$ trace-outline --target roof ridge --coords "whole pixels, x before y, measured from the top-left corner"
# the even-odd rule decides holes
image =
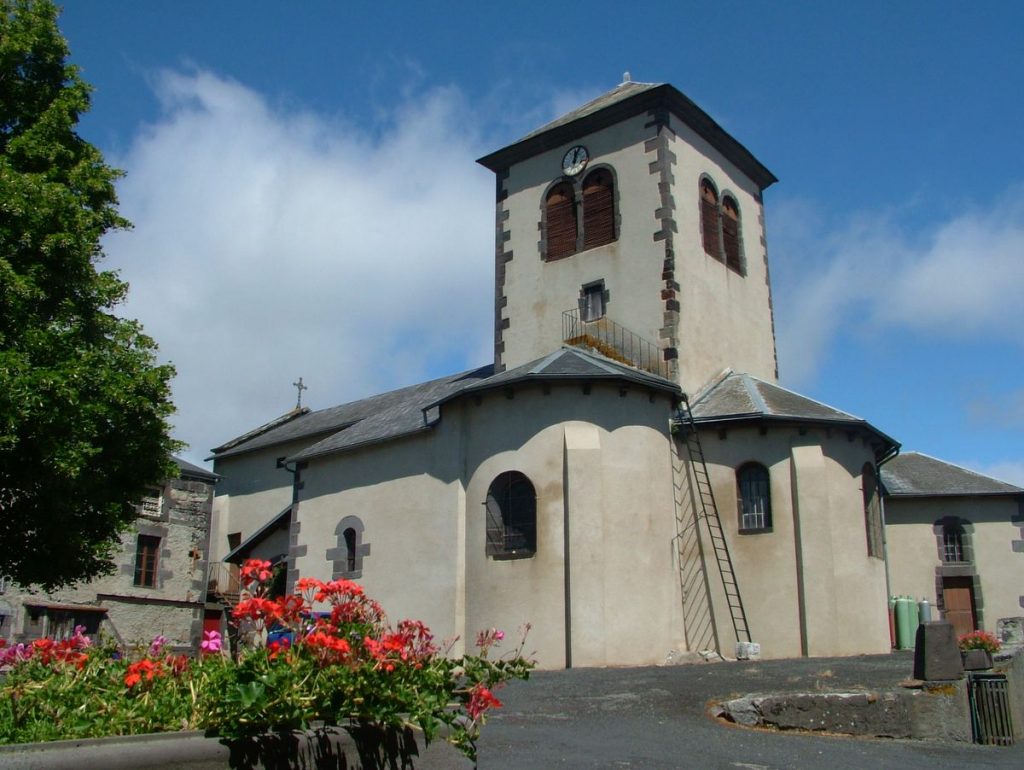
[[[739,377],[754,405],[760,412],[767,414],[770,412],[768,405],[756,384],[754,377],[748,373],[741,373]]]
[[[708,395],[714,389],[728,378],[736,372],[730,367],[726,367],[710,379],[698,389],[696,395],[690,401],[691,405],[695,405]]]

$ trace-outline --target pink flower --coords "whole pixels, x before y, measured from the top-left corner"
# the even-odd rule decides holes
[[[168,641],[166,637],[162,635],[157,635],[152,641],[148,653],[149,657],[158,657],[161,653],[161,651]]]
[[[206,653],[215,653],[220,652],[222,645],[222,637],[220,633],[216,631],[204,631],[204,638],[200,645],[201,650]]]

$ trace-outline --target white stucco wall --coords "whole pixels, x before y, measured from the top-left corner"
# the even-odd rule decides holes
[[[651,166],[659,157],[651,142],[659,134],[648,115],[639,115],[511,166],[504,184],[508,196],[499,208],[498,227],[510,235],[503,249],[514,257],[503,265],[504,277],[497,290],[507,301],[500,314],[510,324],[501,332],[504,349],[500,362],[510,368],[550,353],[562,342],[562,311],[576,308],[581,286],[602,279],[608,292],[607,317],[655,345],[664,345],[666,243],[658,233],[666,216],[673,218],[674,279],[680,286],[671,296],[680,303],[676,334],[679,357],[679,380],[684,390],[695,391],[727,366],[771,382],[776,380],[776,360],[761,199],[757,186],[707,143],[673,116],[669,128],[662,129],[670,156],[671,195],[667,202],[658,188],[664,177]],[[586,172],[603,164],[615,170],[620,228],[617,241],[547,263],[541,259],[542,209],[547,189],[560,177],[562,155],[574,144],[584,144],[592,156]],[[699,181],[702,174],[711,176],[721,193],[730,193],[739,203],[746,275],[740,275],[703,251],[699,212]]]
[[[672,115],[669,147],[677,160],[673,172],[673,194],[678,234],[675,240],[676,271],[680,285],[679,352],[680,360],[680,384],[685,391],[693,392],[726,367],[751,374],[768,382],[776,382],[776,361],[762,203],[757,185],[686,125]],[[740,213],[742,253],[745,261],[746,275],[739,274],[705,252],[701,233],[699,184],[702,174],[712,178],[720,195],[728,194],[737,200]]]
[[[753,640],[761,644],[763,657],[822,656],[888,652],[889,648],[884,561],[868,556],[861,487],[861,467],[872,458],[871,450],[859,436],[851,441],[845,432],[810,428],[802,435],[796,427],[772,427],[763,436],[757,428],[732,428],[723,434],[710,430],[702,432],[702,441],[723,526],[730,549]],[[735,469],[750,461],[762,463],[769,469],[773,520],[772,532],[740,534]],[[709,563],[709,576],[720,635],[727,652],[734,640],[716,565]]]
[[[1011,496],[953,496],[907,497],[893,496],[885,499],[887,548],[889,554],[891,587],[894,595],[909,595],[919,600],[926,597],[934,606],[939,603],[937,575],[943,565],[940,554],[940,540],[936,533],[936,522],[945,517],[956,517],[970,523],[970,550],[973,558],[967,567],[980,581],[980,595],[974,596],[980,612],[980,625],[984,630],[995,632],[998,618],[1024,616],[1024,550],[1022,532],[1024,517],[1019,500]]]

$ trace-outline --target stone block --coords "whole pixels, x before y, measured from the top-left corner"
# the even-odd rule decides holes
[[[753,642],[737,642],[736,647],[736,660],[760,660],[761,654],[761,648],[759,643]]]
[[[946,680],[956,680],[963,677],[963,666],[953,626],[946,620],[919,624],[917,631],[914,658],[914,678],[927,681]]]
[[[1024,645],[1024,617],[1010,617],[998,619],[996,627],[997,635],[1003,645]]]

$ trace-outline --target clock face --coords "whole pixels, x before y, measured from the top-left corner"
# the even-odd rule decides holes
[[[578,145],[569,149],[564,156],[562,162],[562,169],[565,174],[569,176],[574,176],[580,173],[586,166],[589,160],[589,154],[586,148],[581,145]]]

